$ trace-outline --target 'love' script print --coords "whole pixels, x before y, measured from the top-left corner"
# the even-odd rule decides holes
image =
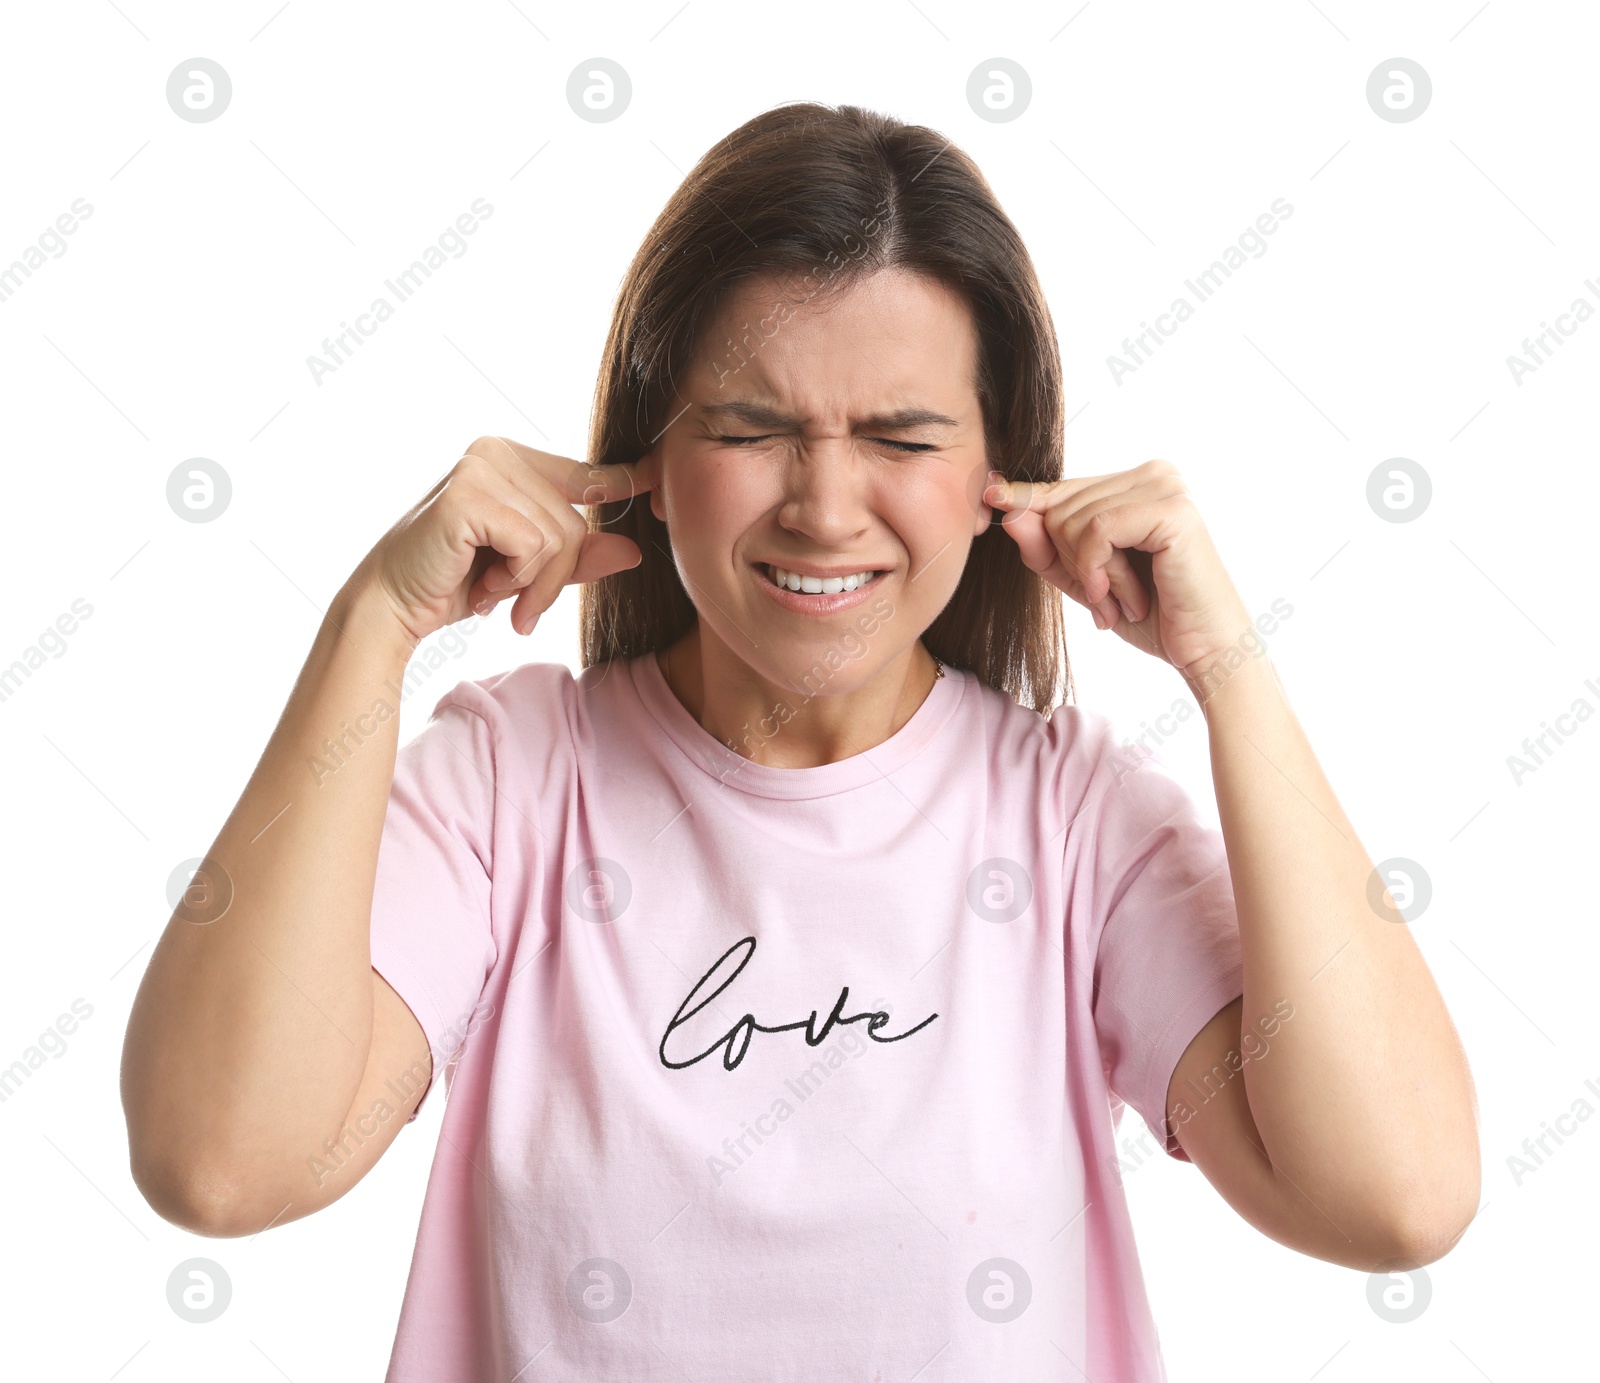
[[[939,1016],[936,1012],[902,1033],[886,1037],[877,1032],[891,1017],[885,1011],[869,1011],[847,1016],[842,1015],[850,987],[842,987],[836,1002],[819,1030],[815,1027],[819,1012],[814,1009],[807,1018],[771,1026],[760,1023],[748,1012],[704,1051],[682,1060],[671,1059],[666,1048],[675,1030],[705,1008],[734,981],[753,957],[757,944],[756,936],[748,936],[731,945],[693,986],[667,1026],[658,1050],[662,1064],[671,1069],[681,1069],[694,1065],[722,1047],[724,1068],[730,1071],[741,1064],[755,1030],[774,1033],[803,1027],[805,1040],[809,1046],[820,1046],[834,1026],[866,1021],[868,1036],[879,1043],[897,1042],[919,1031]],[[696,1004],[694,999],[732,956],[741,949],[745,952],[731,972]]]

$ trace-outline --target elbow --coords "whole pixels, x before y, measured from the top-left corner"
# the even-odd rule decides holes
[[[237,1237],[253,1232],[240,1212],[240,1179],[216,1158],[199,1155],[195,1150],[202,1141],[193,1129],[179,1130],[179,1120],[168,1110],[151,1111],[129,1096],[125,1082],[124,1106],[130,1177],[149,1208],[165,1221],[192,1234],[214,1238]]]
[[[248,1226],[236,1210],[237,1200],[229,1183],[218,1178],[195,1175],[162,1166],[152,1166],[135,1157],[130,1159],[130,1169],[135,1186],[153,1211],[169,1223],[189,1233],[204,1237],[219,1238],[241,1237],[262,1226]]]
[[[1413,1185],[1386,1217],[1381,1228],[1373,1236],[1374,1270],[1421,1267],[1441,1259],[1462,1239],[1478,1211],[1481,1193],[1481,1170],[1475,1147],[1452,1174],[1440,1172],[1425,1186]]]
[[[1464,1236],[1476,1213],[1476,1202],[1472,1207],[1461,1211],[1418,1216],[1402,1224],[1392,1240],[1393,1257],[1410,1266],[1425,1266],[1445,1256]]]

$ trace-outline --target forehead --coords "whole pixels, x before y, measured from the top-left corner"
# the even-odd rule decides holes
[[[933,279],[901,269],[887,269],[817,292],[796,277],[751,279],[737,287],[705,332],[693,364],[695,402],[712,403],[758,396],[814,417],[885,413],[920,406],[960,417],[976,411],[977,340],[970,310],[960,296]]]

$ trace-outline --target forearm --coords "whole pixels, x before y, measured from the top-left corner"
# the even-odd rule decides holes
[[[1420,1252],[1442,1234],[1452,1238],[1470,1219],[1478,1202],[1479,1162],[1473,1087],[1464,1054],[1446,1008],[1407,924],[1395,914],[1380,915],[1368,898],[1373,865],[1337,800],[1265,657],[1257,657],[1197,688],[1208,721],[1213,777],[1238,914],[1244,961],[1243,1029],[1247,1032],[1281,1015],[1280,1000],[1293,1004],[1292,1017],[1279,1023],[1268,1054],[1242,1066],[1252,1116],[1285,1198],[1304,1212],[1306,1201],[1353,1236],[1389,1235]]]
[[[373,1029],[368,927],[376,859],[396,754],[398,698],[392,689],[405,667],[408,649],[384,606],[345,588],[334,601],[259,763],[157,945],[132,1007],[123,1053],[122,1086],[134,1176],[152,1202],[196,1214],[297,1161],[342,1119],[365,1069]],[[371,716],[380,701],[396,714]]]

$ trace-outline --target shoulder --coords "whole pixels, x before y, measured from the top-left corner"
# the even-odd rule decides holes
[[[528,662],[484,678],[460,681],[436,700],[429,719],[438,719],[447,712],[472,714],[486,723],[496,746],[514,746],[519,756],[564,753],[594,737],[596,725],[621,726],[638,700],[631,668],[626,661],[592,666],[576,673],[564,663]]]
[[[1069,837],[1108,849],[1119,835],[1180,810],[1184,794],[1157,749],[1144,742],[1127,740],[1108,713],[1065,702],[1043,715],[968,674],[967,738],[984,744],[994,785],[1035,801],[1054,832],[1072,828]]]
[[[982,724],[983,738],[991,756],[1006,766],[1021,767],[1023,763],[1036,764],[1047,773],[1070,774],[1084,779],[1115,772],[1121,760],[1136,761],[1136,752],[1118,743],[1115,728],[1109,716],[1085,706],[1063,703],[1044,715],[967,673],[965,713]]]
[[[436,717],[448,709],[468,712],[486,720],[498,735],[531,716],[547,715],[564,709],[575,696],[576,678],[565,664],[534,662],[520,665],[484,678],[460,681],[438,698],[430,715]]]

